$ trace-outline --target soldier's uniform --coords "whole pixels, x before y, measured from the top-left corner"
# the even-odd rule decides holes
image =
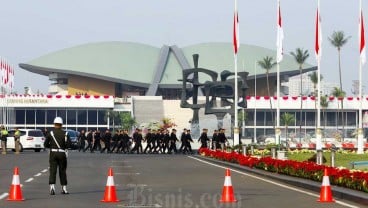
[[[209,140],[208,136],[207,135],[208,130],[207,129],[203,129],[202,133],[199,139],[198,138],[198,142],[201,142],[201,148],[208,148],[207,143]]]
[[[2,150],[2,154],[6,154],[6,150],[7,140],[8,132],[5,128],[4,125],[1,125],[0,134],[2,135],[0,135]]]
[[[71,146],[71,142],[69,136],[60,128],[63,122],[61,117],[56,117],[54,121],[55,127],[46,137],[44,144],[45,148],[50,148],[49,158],[50,174],[49,178],[50,190],[50,195],[55,195],[55,191],[56,175],[57,169],[59,168],[60,183],[62,187],[61,194],[68,194],[68,191],[66,190],[67,180],[66,170],[67,168],[67,157],[66,153],[67,149]]]

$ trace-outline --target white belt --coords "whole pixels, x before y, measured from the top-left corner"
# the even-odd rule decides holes
[[[65,152],[65,150],[61,149],[51,149],[51,152]]]

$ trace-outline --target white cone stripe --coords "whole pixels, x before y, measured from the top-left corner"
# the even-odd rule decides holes
[[[108,176],[106,186],[114,186],[114,181],[113,176]]]
[[[229,176],[225,176],[224,186],[232,186],[231,177]]]
[[[19,175],[14,175],[12,181],[12,185],[20,185],[20,182]]]
[[[330,186],[329,177],[330,176],[323,176],[322,186]]]

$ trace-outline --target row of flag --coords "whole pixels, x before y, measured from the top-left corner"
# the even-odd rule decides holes
[[[1,94],[12,92],[12,91],[14,87],[14,74],[15,76],[14,68],[8,61],[2,58],[0,58],[0,86]]]
[[[276,59],[277,63],[281,62],[283,58],[283,44],[282,44],[284,36],[282,25],[281,10],[280,4],[280,0],[278,0],[277,3],[277,42],[276,40],[277,54]],[[319,4],[319,0],[318,2],[316,19],[315,40],[315,53],[317,61],[320,61],[322,53],[322,41],[321,18]],[[365,35],[364,30],[364,23],[361,2],[360,3],[359,28],[359,41],[360,59],[362,65],[366,62]],[[237,54],[240,46],[239,41],[239,22],[237,6],[237,0],[235,0],[234,24],[233,27],[233,40],[234,54]]]

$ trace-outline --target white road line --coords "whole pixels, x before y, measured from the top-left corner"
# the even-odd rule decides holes
[[[114,173],[117,175],[140,175],[140,173]]]
[[[43,175],[41,174],[43,173],[38,173],[33,176],[37,177]]]
[[[121,166],[117,165],[119,166],[109,166],[112,168],[132,168],[132,166],[128,166],[120,165]]]
[[[26,180],[25,181],[25,182],[29,182],[33,181],[34,178],[30,178]]]
[[[187,156],[190,158],[206,164],[221,168],[226,169],[228,168],[229,169],[233,172],[254,178],[262,181],[276,185],[281,187],[295,191],[308,195],[318,198],[320,197],[319,195],[309,192],[305,191],[295,188],[285,185],[269,180],[259,177],[242,172],[234,169],[219,165],[202,160],[191,156]],[[335,202],[341,205],[352,208],[360,208],[358,207],[341,201],[336,200]]]
[[[1,200],[8,196],[8,193],[4,193],[0,195],[0,200]]]
[[[40,172],[44,173],[48,171],[48,170],[49,169],[45,169]]]

